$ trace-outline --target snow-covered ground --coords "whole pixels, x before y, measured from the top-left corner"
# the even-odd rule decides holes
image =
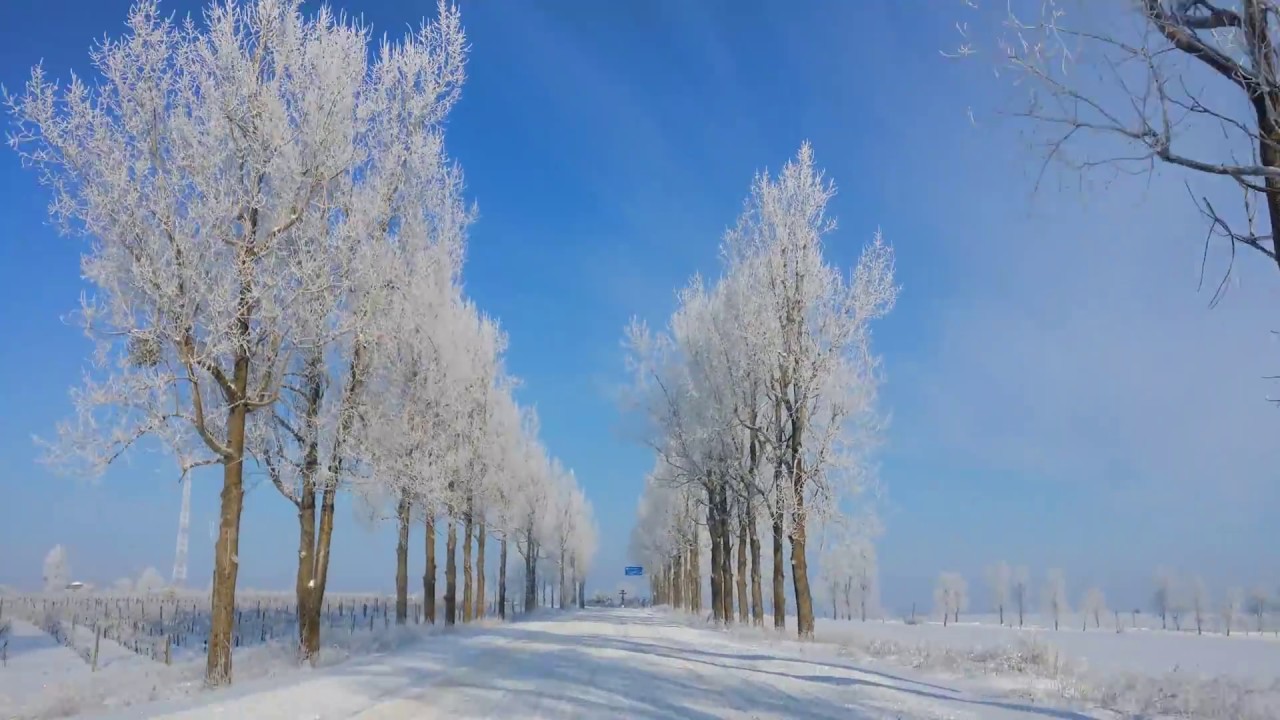
[[[1030,622],[1024,628],[1001,626],[994,622],[968,620],[962,615],[961,622],[946,626],[934,621],[911,625],[898,621],[848,621],[818,620],[818,632],[823,639],[838,642],[848,637],[911,643],[963,651],[1003,646],[1024,642],[1044,643],[1071,660],[1081,669],[1105,673],[1139,673],[1149,675],[1180,673],[1203,677],[1229,677],[1244,681],[1274,681],[1280,677],[1280,640],[1275,635],[1237,632],[1228,637],[1220,634],[1197,635],[1194,631],[1171,631],[1126,628],[1120,633],[1107,626],[1085,630],[1073,623],[1056,631]]]
[[[1016,631],[987,625],[942,626],[820,621],[818,643],[799,643],[767,631],[739,627],[728,631],[707,628],[701,619],[650,609],[598,609],[560,614],[549,612],[509,624],[487,623],[429,635],[415,629],[345,636],[363,642],[360,647],[330,649],[320,670],[292,668],[283,648],[255,648],[236,654],[236,686],[216,693],[199,690],[199,663],[187,662],[167,668],[157,663],[146,673],[122,663],[91,674],[81,658],[29,626],[15,628],[22,648],[0,672],[0,717],[42,717],[79,708],[102,720],[252,718],[399,720],[403,718],[679,718],[927,719],[1076,720],[1133,717],[1274,718],[1280,672],[1280,643],[1257,638],[1214,638],[1144,632]],[[1180,653],[1202,660],[1203,679],[1180,671],[1170,680],[1168,662]],[[1218,643],[1223,649],[1197,656],[1196,641]],[[1085,666],[1070,655],[1077,652],[1104,658]],[[20,693],[38,684],[50,686],[47,691]],[[1218,658],[1224,665],[1213,669],[1206,658]]]
[[[25,707],[50,686],[71,681],[84,680],[90,674],[90,668],[74,651],[58,643],[50,636],[29,623],[18,620],[8,620],[8,631],[5,638],[0,638],[0,645],[7,641],[4,666],[0,668],[0,717],[6,717],[15,709]]]
[[[940,684],[907,673],[888,672],[841,660],[831,646],[823,657],[814,647],[792,649],[686,625],[677,619],[652,610],[612,609],[552,615],[482,630],[436,637],[389,653],[272,681],[243,683],[224,693],[207,694],[176,703],[137,707],[108,717],[117,720],[157,717],[191,720],[207,718],[359,718],[363,720],[396,720],[412,718],[686,718],[794,718],[842,720],[861,718],[990,718],[994,720],[1094,717],[986,695],[973,683]]]

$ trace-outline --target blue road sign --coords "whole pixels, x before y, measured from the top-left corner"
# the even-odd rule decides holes
[[[639,566],[628,566],[624,568],[624,574],[627,576],[643,576],[643,567]]]

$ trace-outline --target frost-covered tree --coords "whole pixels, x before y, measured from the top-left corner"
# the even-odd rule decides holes
[[[64,547],[60,544],[55,546],[46,554],[43,565],[43,583],[45,592],[51,593],[64,591],[70,582],[70,570],[68,556]]]
[[[1177,598],[1177,579],[1173,572],[1165,568],[1157,569],[1154,579],[1155,587],[1152,598],[1152,606],[1154,611],[1160,614],[1163,629],[1167,629],[1167,619],[1170,614],[1176,613],[1179,602]]]
[[[76,421],[62,425],[51,457],[97,472],[149,436],[174,453],[183,472],[202,465],[222,465],[223,485],[215,558],[206,683],[229,683],[245,467],[255,446],[252,418],[279,405],[301,366],[340,329],[310,312],[331,303],[328,279],[351,258],[348,241],[374,238],[399,221],[378,206],[398,203],[414,189],[380,181],[417,162],[422,145],[401,134],[438,121],[461,76],[463,40],[455,10],[441,6],[441,20],[370,55],[368,29],[323,7],[305,16],[298,0],[217,1],[205,12],[204,23],[173,23],[152,0],[141,0],[130,10],[127,34],[96,47],[93,57],[98,76],[92,84],[75,79],[62,91],[37,68],[23,94],[8,100],[16,125],[11,142],[54,193],[53,216],[61,228],[92,241],[82,267],[96,291],[81,309],[82,325],[97,345],[95,369],[74,396]],[[337,478],[332,458],[343,453],[326,447],[325,474]],[[349,406],[339,400],[336,425],[350,424]],[[358,371],[358,340],[347,357]]]
[[[167,585],[163,577],[155,567],[148,566],[141,573],[134,586],[134,591],[146,594],[159,592],[165,589]]]
[[[1202,579],[1197,576],[1191,581],[1190,596],[1191,609],[1194,615],[1198,635],[1202,633],[1204,616],[1211,609],[1211,601],[1208,590]]]
[[[1081,601],[1081,612],[1084,617],[1082,625],[1083,629],[1087,629],[1087,620],[1091,615],[1095,622],[1095,628],[1100,628],[1100,618],[1101,614],[1107,611],[1105,597],[1101,589],[1097,587],[1091,587],[1084,594]]]
[[[968,608],[968,592],[967,583],[963,576],[954,572],[945,572],[940,574],[936,584],[934,593],[935,609],[942,612],[945,627],[948,623],[948,618],[952,618],[958,623],[960,612]]]
[[[1244,594],[1241,588],[1233,587],[1228,590],[1224,597],[1220,612],[1223,623],[1225,634],[1229,637],[1233,627],[1236,623],[1239,617],[1244,601]]]
[[[854,571],[852,582],[861,620],[865,622],[867,618],[869,609],[873,609],[878,605],[879,583],[878,566],[874,544],[868,539],[863,538],[854,549]]]
[[[1048,572],[1042,598],[1043,608],[1053,619],[1054,629],[1058,631],[1061,616],[1070,611],[1067,596],[1067,589],[1064,572],[1059,569],[1052,569]]]
[[[998,613],[1000,625],[1004,625],[1004,612],[1006,603],[1008,602],[1012,577],[1012,571],[1007,562],[1001,561],[987,570],[987,577],[991,594],[991,600]]]
[[[1248,611],[1255,617],[1257,631],[1262,633],[1264,625],[1264,618],[1270,603],[1270,595],[1266,588],[1262,586],[1256,586],[1250,591],[1248,601]]]
[[[723,278],[710,286],[697,276],[679,293],[679,306],[664,331],[655,333],[637,319],[627,328],[628,366],[634,377],[632,408],[643,423],[643,439],[655,450],[664,466],[651,476],[676,487],[693,487],[709,538],[712,612],[717,621],[729,623],[734,616],[732,544],[738,545],[738,615],[744,617],[747,563],[743,548],[750,549],[752,618],[763,621],[757,513],[769,519],[773,543],[773,609],[776,628],[785,623],[784,542],[789,541],[798,634],[810,638],[814,625],[807,553],[809,531],[841,513],[875,481],[871,459],[882,425],[875,406],[881,366],[871,347],[870,325],[890,310],[896,297],[892,252],[878,235],[865,248],[857,266],[847,279],[824,259],[821,240],[834,228],[824,211],[834,189],[815,165],[808,145],[776,175],[757,176],[743,213],[723,241]]]
[[[1012,574],[1011,586],[1013,599],[1016,604],[1018,611],[1018,619],[1019,627],[1023,627],[1026,607],[1029,592],[1030,580],[1030,574],[1028,569],[1024,566],[1020,566],[1013,569]]]
[[[874,542],[865,530],[843,528],[837,531],[836,539],[828,545],[820,561],[822,571],[833,605],[833,614],[837,616],[841,601],[847,618],[852,619],[855,608],[861,620],[865,621],[869,612],[874,610],[877,602],[878,582],[878,572]]]

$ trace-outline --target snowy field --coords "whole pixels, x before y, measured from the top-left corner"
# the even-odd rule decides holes
[[[201,687],[205,666],[204,640],[208,631],[208,596],[202,593],[159,594],[27,595],[0,596],[0,625],[8,623],[7,641],[0,637],[0,719],[64,717],[107,706],[192,695]],[[431,631],[423,621],[420,602],[410,602],[410,626],[396,629],[391,618],[393,607],[387,598],[368,594],[334,594],[323,610],[323,665],[332,665],[356,655],[380,652],[419,639]],[[296,633],[296,611],[291,594],[248,591],[238,597],[234,637],[236,677],[271,677],[295,671],[293,640]]]
[[[91,665],[95,646],[99,647],[99,668],[104,665],[103,646],[116,653],[119,649],[155,661],[179,661],[192,657],[204,658],[209,626],[209,594],[189,591],[176,593],[120,593],[11,595],[0,597],[0,619],[14,617],[36,626],[79,654]],[[238,594],[232,639],[235,648],[246,648],[294,638],[297,632],[297,609],[293,593],[247,591]],[[331,593],[321,612],[322,629],[329,634],[351,634],[386,629],[393,623],[393,600],[379,595]],[[418,624],[424,620],[422,604],[415,595],[409,602],[410,623]]]
[[[1228,677],[1243,681],[1274,681],[1280,678],[1280,640],[1274,633],[1234,632],[1230,637],[1216,633],[1195,634],[1195,629],[1178,631],[1125,626],[1122,633],[1116,633],[1114,625],[1095,628],[1091,622],[1088,630],[1082,630],[1076,617],[1056,631],[1041,619],[1029,617],[1024,628],[1000,626],[995,618],[979,617],[968,619],[962,614],[960,623],[947,626],[932,620],[911,626],[901,621],[836,621],[821,618],[817,622],[818,633],[827,640],[838,641],[848,638],[863,642],[879,640],[964,651],[1008,646],[1026,642],[1045,644],[1073,662],[1079,669],[1107,673],[1139,673],[1151,676],[1178,673],[1205,678]]]
[[[91,674],[82,659],[29,624],[18,623],[0,683],[0,717],[54,717],[78,713],[103,720],[249,718],[365,719],[454,718],[798,718],[819,720],[980,718],[997,720],[1195,717],[1252,720],[1279,717],[1275,682],[1280,643],[1256,638],[1209,638],[1148,632],[1069,634],[1036,642],[1047,633],[977,625],[954,627],[884,623],[820,622],[820,642],[803,644],[751,628],[709,629],[698,619],[643,609],[595,609],[560,614],[547,610],[521,622],[479,624],[431,634],[414,627],[336,637],[320,669],[293,668],[284,647],[268,645],[236,653],[237,685],[217,693],[200,691],[200,662],[130,664],[124,660]],[[1169,647],[1198,640],[1216,641],[1248,654],[1255,668],[1225,681],[1166,674],[1164,654]],[[1121,671],[1084,670],[1069,653],[1107,652],[1104,635],[1133,647]]]

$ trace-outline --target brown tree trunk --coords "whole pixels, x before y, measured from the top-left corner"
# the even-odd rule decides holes
[[[428,509],[425,520],[425,543],[426,565],[423,578],[424,602],[424,613],[428,623],[435,624],[437,618],[436,607],[436,578],[437,574],[435,521],[434,514]]]
[[[714,493],[709,490],[708,514],[707,523],[710,539],[711,562],[710,577],[712,610],[714,619],[718,622],[724,622],[723,583],[723,563],[721,558],[722,546],[719,536],[720,526],[717,516],[718,512],[716,499]]]
[[[695,530],[695,545],[689,549],[688,576],[688,593],[691,598],[691,610],[696,614],[700,615],[703,605],[703,601],[700,565],[700,551],[698,534]]]
[[[565,609],[565,602],[564,598],[566,587],[566,580],[565,551],[562,546],[559,555],[559,586],[558,590],[559,596],[559,607],[561,610]]]
[[[1277,75],[1277,55],[1269,27],[1272,4],[1257,0],[1246,0],[1242,6],[1245,53],[1252,62],[1254,74],[1259,78],[1258,88],[1252,91],[1249,98],[1253,106],[1258,126],[1258,155],[1262,165],[1273,168],[1280,167],[1280,117],[1280,91],[1275,86]],[[1264,195],[1268,211],[1271,238],[1280,238],[1280,179],[1269,176],[1264,179],[1267,191]],[[1274,260],[1280,267],[1280,252],[1275,252]]]
[[[684,582],[684,570],[681,561],[682,557],[682,553],[676,553],[672,560],[671,581],[671,594],[670,603],[674,609],[684,609],[684,595],[682,586]]]
[[[474,529],[472,512],[468,509],[464,521],[463,558],[463,586],[461,618],[463,622],[470,622],[472,618],[474,597],[473,596],[473,585],[474,579],[472,563],[472,553]]]
[[[773,548],[772,585],[772,605],[775,629],[785,629],[786,607],[786,596],[784,566],[784,546],[783,541],[784,531],[783,520],[779,511],[774,511],[772,521],[772,544]]]
[[[526,536],[525,571],[524,576],[525,584],[523,606],[523,612],[527,612],[536,607],[537,601],[536,563],[537,549],[533,538],[532,519],[526,530]]]
[[[264,457],[270,478],[282,495],[294,503],[298,513],[299,532],[298,561],[295,580],[295,594],[298,624],[298,656],[300,661],[314,665],[317,659],[319,647],[310,643],[313,637],[318,638],[318,632],[311,627],[318,621],[318,613],[312,612],[315,565],[316,495],[315,479],[319,466],[319,440],[316,420],[323,395],[323,358],[317,352],[310,360],[306,369],[307,403],[304,416],[307,429],[305,439],[299,438],[305,445],[297,498],[285,485],[278,466],[269,454]]]
[[[455,624],[457,619],[457,575],[456,558],[457,540],[456,523],[451,513],[448,519],[446,558],[446,587],[444,599],[445,603],[445,624],[450,626]]]
[[[579,584],[577,572],[576,552],[570,555],[569,567],[570,565],[570,586],[571,592],[570,607],[578,606]]]
[[[757,528],[754,506],[749,503],[747,516],[751,570],[751,604],[753,625],[763,626],[764,616],[762,589],[761,556],[761,546]]]
[[[476,584],[475,607],[473,615],[474,619],[483,619],[486,614],[486,586],[485,549],[487,537],[484,521],[480,521],[477,526],[476,533],[477,550],[476,561]]]
[[[229,456],[224,462],[224,484],[221,492],[219,532],[216,544],[211,599],[211,615],[206,667],[205,684],[212,687],[230,684],[232,677],[232,645],[235,614],[235,594],[238,575],[239,533],[243,502],[243,476],[248,405],[246,401],[249,376],[249,358],[244,352],[235,359],[232,382],[236,400],[228,413],[227,430]],[[243,309],[237,327],[241,338],[248,338],[248,309]],[[247,287],[241,294],[243,299],[247,292]],[[246,307],[246,301],[242,299],[241,306]]]
[[[410,499],[407,491],[402,491],[400,500],[397,508],[398,528],[399,532],[396,553],[396,598],[395,621],[398,626],[407,623],[408,603],[408,546],[410,531]]]
[[[314,557],[316,501],[313,482],[305,481],[298,504],[299,534],[298,566],[296,574],[295,593],[298,612],[298,652],[300,661],[315,665],[319,648],[311,645],[313,617],[310,607],[314,574]]]
[[[331,486],[321,490],[321,502],[319,528],[316,552],[316,565],[312,587],[312,596],[308,604],[308,610],[312,615],[307,642],[308,647],[313,649],[313,656],[318,656],[320,648],[320,614],[323,608],[323,599],[327,585],[327,572],[333,529],[335,505],[335,488]]]
[[[719,503],[718,518],[720,525],[720,536],[721,548],[720,561],[722,565],[722,619],[727,624],[733,623],[734,615],[734,596],[732,538],[728,513],[727,494],[726,488],[722,485],[719,492]]]
[[[739,532],[737,554],[737,587],[739,622],[746,624],[748,620],[747,578],[747,561],[748,541],[745,515],[739,515]]]
[[[795,592],[798,636],[803,639],[812,638],[814,633],[814,621],[811,590],[807,570],[807,557],[806,553],[807,539],[806,531],[807,513],[804,502],[806,479],[803,450],[803,438],[807,423],[806,405],[800,404],[796,405],[787,401],[788,416],[791,422],[791,431],[789,437],[789,468],[791,472],[792,516],[791,538],[793,585]]]
[[[500,552],[498,574],[498,590],[497,609],[499,617],[506,620],[507,572],[507,565],[508,543],[506,531],[503,531],[500,543]]]
[[[355,404],[362,386],[364,366],[366,355],[363,344],[357,343],[354,348],[346,386],[343,392],[340,408],[340,419],[329,458],[327,477],[322,486],[318,488],[320,495],[320,512],[318,534],[315,550],[313,576],[311,581],[310,595],[306,609],[311,617],[305,642],[313,658],[318,656],[320,645],[321,614],[327,585],[327,577],[334,524],[336,494],[343,471],[343,455],[345,440],[351,433],[355,419]]]
[[[791,561],[793,585],[795,591],[796,603],[798,636],[803,639],[812,638],[814,633],[814,622],[811,592],[807,572],[805,514],[802,497],[798,495],[794,500],[796,507],[792,515],[792,524],[791,541],[792,557]]]

